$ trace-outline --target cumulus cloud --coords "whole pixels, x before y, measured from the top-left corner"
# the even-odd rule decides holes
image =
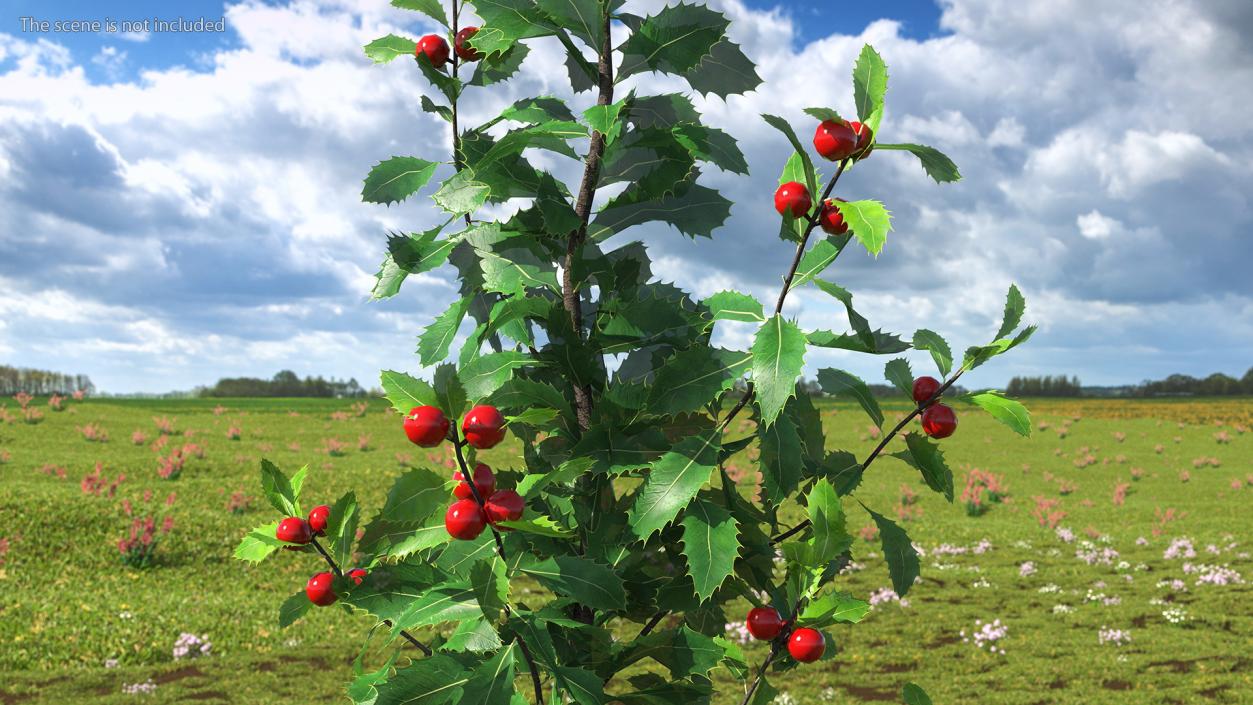
[[[848,74],[862,43],[873,42],[889,62],[891,81],[882,139],[931,143],[952,155],[966,178],[957,185],[935,186],[908,155],[878,153],[840,181],[846,198],[881,198],[894,213],[896,230],[877,260],[850,248],[830,276],[856,293],[858,307],[875,325],[907,335],[921,325],[946,332],[956,348],[983,342],[995,327],[1007,284],[1018,281],[1042,330],[1021,352],[980,370],[971,383],[997,385],[1013,373],[1075,373],[1094,384],[1179,372],[1240,371],[1253,359],[1253,289],[1244,267],[1252,254],[1249,109],[1253,107],[1253,6],[1241,0],[1020,3],[1013,0],[943,0],[942,35],[919,42],[888,18],[855,35],[833,34],[802,45],[785,12],[751,10],[737,0],[714,0],[734,21],[731,34],[757,62],[765,84],[747,97],[696,99],[708,120],[739,137],[753,171],[749,179],[712,170],[707,178],[736,203],[729,223],[710,241],[694,242],[658,227],[629,234],[650,244],[658,275],[702,294],[734,286],[772,302],[791,253],[779,241],[770,195],[787,153],[780,136],[753,115],[779,113],[808,133],[804,108],[816,105],[853,113]],[[424,198],[388,209],[359,203],[360,180],[371,164],[397,154],[442,155],[451,137],[447,125],[416,107],[425,85],[407,66],[373,66],[360,55],[360,45],[388,31],[416,35],[434,28],[420,17],[372,0],[294,0],[284,5],[245,0],[227,6],[226,22],[238,41],[192,69],[144,70],[131,82],[92,83],[82,66],[136,61],[120,50],[79,58],[55,42],[0,35],[0,273],[9,301],[1,304],[0,349],[11,362],[86,372],[111,391],[182,389],[227,374],[269,374],[279,367],[373,380],[379,367],[412,367],[413,334],[443,308],[454,288],[446,271],[412,278],[396,300],[365,302],[387,230],[416,231],[433,223]],[[524,94],[569,96],[559,45],[539,40],[520,76],[498,90],[470,92],[464,106],[467,122],[485,120]],[[843,328],[843,310],[817,291],[798,291],[785,310],[808,327]],[[809,365],[839,365],[878,381],[882,360],[815,350]],[[651,76],[632,79],[648,92],[686,89],[678,79]],[[745,345],[752,331],[731,326],[723,334],[726,344]],[[563,178],[576,179],[577,165],[553,162]],[[661,0],[643,0],[636,8],[655,12]]]

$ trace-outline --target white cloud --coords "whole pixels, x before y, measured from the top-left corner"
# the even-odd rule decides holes
[[[1114,233],[1122,231],[1122,224],[1117,220],[1104,216],[1097,209],[1077,217],[1077,223],[1080,233],[1085,237],[1093,239],[1104,239]]]

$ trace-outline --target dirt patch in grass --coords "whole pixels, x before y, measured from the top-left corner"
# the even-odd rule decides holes
[[[1132,683],[1121,680],[1102,681],[1102,687],[1109,690],[1115,690],[1122,691],[1132,689]]]
[[[851,685],[846,684],[841,686],[849,694],[866,701],[897,701],[897,693],[889,690],[879,690],[871,687]]]
[[[152,680],[158,685],[165,684],[188,678],[201,677],[206,677],[205,673],[195,666],[185,666],[185,667],[155,676]]]

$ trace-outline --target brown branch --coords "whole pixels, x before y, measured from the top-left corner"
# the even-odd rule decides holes
[[[574,211],[580,220],[580,226],[569,235],[563,264],[562,281],[562,295],[564,307],[568,313],[574,333],[581,341],[583,334],[583,320],[580,289],[575,282],[573,272],[586,237],[595,195],[599,180],[606,140],[605,135],[599,132],[593,132],[585,162],[585,168]],[[613,104],[614,88],[614,77],[610,14],[606,12],[603,21],[603,41],[599,51],[598,72],[599,93],[596,105],[605,106]],[[590,427],[593,402],[590,386],[575,384],[574,389],[578,427],[584,431]]]
[[[320,544],[315,537],[311,539],[311,543],[317,551],[326,561],[336,576],[341,578],[345,576],[340,567],[329,554]],[[433,652],[430,648],[421,642],[408,632],[400,629],[399,634],[427,656],[431,656]],[[393,626],[389,620],[384,620],[384,624],[389,627]]]

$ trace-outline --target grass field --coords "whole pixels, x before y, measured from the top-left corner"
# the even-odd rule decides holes
[[[874,467],[856,496],[869,506],[902,521],[924,553],[921,582],[901,604],[882,591],[891,584],[876,544],[857,540],[854,569],[840,578],[851,592],[879,603],[861,626],[837,631],[839,658],[779,677],[780,703],[860,703],[896,701],[906,680],[924,685],[937,703],[1248,703],[1253,682],[1253,401],[1170,401],[1029,401],[1036,431],[1024,440],[980,413],[965,412],[957,435],[942,444],[960,488],[969,470],[989,471],[1006,487],[1007,497],[978,517],[930,492],[909,468],[889,457]],[[336,609],[319,610],[286,630],[277,629],[277,606],[317,569],[311,556],[285,554],[253,568],[230,557],[243,532],[276,518],[257,488],[257,462],[264,455],[289,471],[310,464],[304,497],[328,502],[354,488],[370,515],[405,462],[445,467],[450,457],[410,446],[382,402],[372,402],[360,417],[347,400],[83,401],[57,413],[37,398],[43,421],[28,425],[10,399],[0,423],[0,703],[308,703],[344,701],[343,689],[369,622]],[[139,510],[168,511],[174,526],[159,546],[156,566],[141,571],[122,565],[116,543],[130,531],[122,500]],[[874,442],[865,415],[846,405],[823,406],[830,442],[864,455]],[[213,646],[207,657],[175,661],[171,649],[184,631],[205,637]],[[177,479],[160,479],[158,459],[187,444],[199,446]],[[978,621],[1003,624],[1001,639],[979,646],[972,637]],[[1037,498],[1055,501],[1057,530],[1036,520]],[[738,703],[739,686],[723,674],[716,703]],[[493,465],[506,466],[516,447],[506,443],[486,456]],[[235,491],[252,497],[251,508],[227,510]],[[155,418],[171,420],[174,433],[162,441]],[[751,483],[751,461],[741,456],[732,461]],[[152,681],[151,693],[126,694],[126,686]],[[872,523],[849,503],[853,528]],[[96,495],[90,478],[99,462],[104,480]],[[749,662],[758,662],[766,649],[748,644]],[[88,441],[83,430],[107,433],[107,440]],[[346,446],[341,455],[327,453],[334,440]]]

